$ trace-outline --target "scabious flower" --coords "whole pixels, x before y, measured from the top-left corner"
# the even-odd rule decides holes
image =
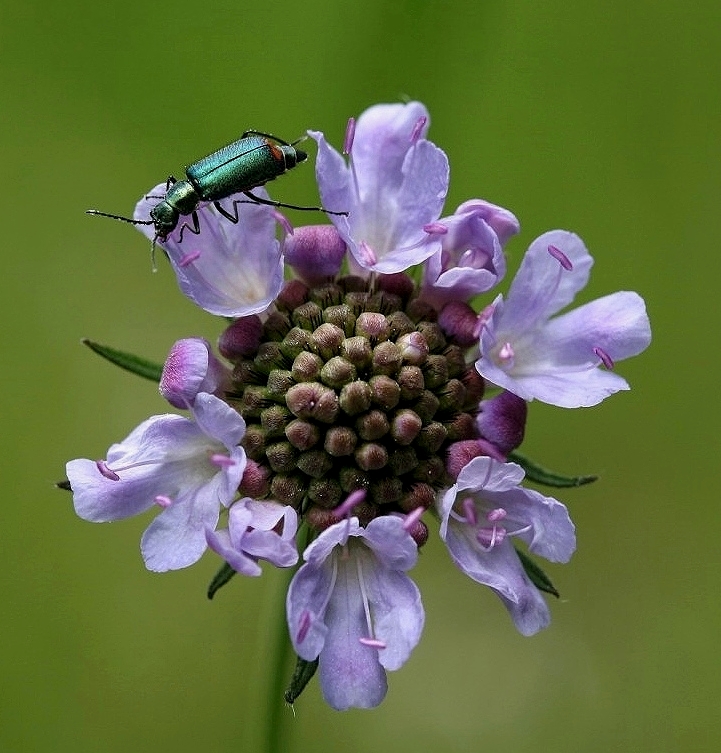
[[[201,231],[198,235],[185,230],[181,243],[180,235],[186,223],[181,220],[177,228],[160,244],[171,264],[182,292],[199,306],[210,313],[227,317],[246,316],[266,310],[280,291],[283,281],[283,261],[279,242],[276,238],[276,217],[271,207],[242,200],[237,206],[239,220],[235,225],[222,216],[212,204],[200,206],[196,211]],[[133,219],[147,223],[152,209],[158,202],[157,197],[165,194],[165,183],[151,189],[147,195],[138,202]],[[137,228],[151,240],[155,240],[155,231],[152,224],[142,224]],[[256,192],[261,198],[267,198],[267,193],[260,187]]]
[[[287,595],[287,608],[291,639],[298,655],[305,660],[319,659],[320,684],[325,700],[335,709],[344,710],[350,707],[370,708],[379,704],[385,696],[387,688],[385,671],[400,668],[420,639],[424,621],[424,613],[418,588],[405,573],[416,564],[418,546],[408,532],[401,517],[392,515],[375,518],[363,528],[356,517],[328,526],[304,552],[305,563],[294,576]]]
[[[628,384],[610,371],[616,361],[641,352],[651,339],[643,302],[634,292],[617,293],[558,315],[587,281],[592,259],[577,236],[557,229],[533,242],[505,298],[491,292],[505,275],[504,246],[520,227],[513,213],[483,199],[471,199],[443,217],[449,174],[447,155],[427,138],[430,117],[422,103],[374,106],[348,125],[342,156],[319,131],[309,132],[318,144],[316,175],[323,204],[335,213],[331,225],[294,228],[267,204],[239,203],[237,225],[209,205],[197,209],[199,235],[178,228],[158,243],[170,260],[183,293],[204,310],[225,318],[216,357],[207,341],[191,337],[174,344],[160,379],[161,394],[176,408],[190,410],[190,417],[163,415],[146,420],[101,461],[73,460],[66,468],[78,515],[93,521],[116,520],[158,505],[164,508],[143,536],[142,551],[149,569],[164,570],[191,565],[209,546],[225,560],[224,570],[258,576],[261,561],[289,568],[299,559],[295,537],[300,523],[307,545],[286,597],[288,628],[300,664],[285,698],[294,700],[318,662],[323,696],[334,709],[377,706],[386,694],[386,671],[400,668],[420,639],[425,617],[418,589],[408,574],[430,533],[428,524],[439,519],[441,537],[459,570],[501,597],[519,631],[528,636],[549,624],[549,611],[541,591],[557,593],[531,556],[566,563],[575,549],[575,531],[562,503],[521,485],[526,470],[530,480],[554,484],[557,477],[516,455],[527,424],[527,402],[535,398],[562,407],[593,405]],[[146,220],[163,185],[137,204],[135,219]],[[228,525],[216,530],[222,512]],[[154,239],[151,225],[140,228]]]
[[[475,366],[486,379],[526,400],[536,399],[561,407],[578,407],[595,405],[617,391],[630,389],[625,379],[608,370],[615,362],[640,353],[649,345],[651,337],[649,321],[642,298],[636,293],[624,291],[609,295],[554,318],[550,318],[570,303],[587,282],[593,261],[580,238],[573,233],[557,230],[543,234],[530,245],[505,301],[500,295],[492,305],[490,315],[486,314],[480,338],[481,357]]]
[[[290,567],[298,561],[298,555],[295,540],[297,529],[297,515],[293,508],[270,501],[258,501],[244,497],[230,507],[228,529],[215,531],[211,528],[206,528],[206,538],[209,546],[222,557],[236,571],[249,576],[259,576],[262,572],[257,560],[263,559],[279,567]]]
[[[229,505],[236,495],[245,468],[245,451],[238,446],[246,427],[243,418],[226,403],[212,395],[199,394],[193,403],[191,419],[169,414],[154,416],[141,423],[121,442],[110,447],[106,459],[97,461],[82,459],[70,461],[65,468],[74,496],[75,510],[81,518],[95,522],[115,521],[138,514],[156,506],[162,510],[144,533],[141,542],[141,550],[148,570],[163,571],[186,567],[197,561],[206,549],[205,530],[217,526],[220,508]]]
[[[441,520],[440,534],[457,566],[472,579],[491,588],[506,605],[518,630],[525,635],[531,635],[548,625],[551,618],[546,603],[527,575],[512,542],[514,537],[524,542],[530,551],[555,562],[567,562],[576,548],[575,531],[565,506],[556,500],[520,486],[525,473],[517,464],[499,462],[490,457],[479,456],[470,461],[460,472],[456,482],[438,501],[438,509]]]

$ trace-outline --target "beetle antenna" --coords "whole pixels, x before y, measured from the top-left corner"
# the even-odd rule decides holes
[[[140,225],[150,225],[154,224],[154,220],[136,220],[122,216],[112,214],[99,211],[99,210],[90,209],[86,210],[86,214],[101,216],[107,217],[126,222],[131,224]]]
[[[290,145],[294,147],[298,144],[299,144],[305,141],[309,138],[308,134],[304,134],[304,135],[300,137],[296,140],[292,142],[291,143]]]

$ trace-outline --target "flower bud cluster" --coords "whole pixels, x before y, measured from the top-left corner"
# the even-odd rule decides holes
[[[478,436],[474,417],[483,391],[476,371],[465,363],[464,350],[438,323],[437,311],[416,297],[413,284],[406,275],[395,275],[380,288],[358,277],[345,276],[332,283],[310,288],[296,280],[287,283],[265,322],[236,320],[221,338],[221,350],[234,364],[232,385],[227,398],[248,423],[243,445],[249,459],[264,472],[269,497],[301,511],[310,525],[320,530],[337,521],[332,511],[351,491],[366,490],[365,501],[353,512],[365,523],[382,514],[431,507],[438,491],[452,484],[443,462],[449,444]]]

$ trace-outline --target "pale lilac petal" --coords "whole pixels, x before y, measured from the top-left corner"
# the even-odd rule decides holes
[[[520,232],[520,223],[513,213],[504,208],[481,199],[471,199],[461,204],[456,210],[456,214],[471,213],[483,219],[495,233],[501,245],[504,246],[511,237]]]
[[[598,365],[598,357],[594,352],[594,348],[601,348],[614,362],[637,355],[647,348],[651,340],[650,324],[643,299],[636,292],[621,291],[595,300],[549,321],[543,331],[544,342],[550,349],[555,362],[559,367]]]
[[[361,528],[360,533],[368,546],[372,549],[377,559],[386,569],[407,571],[416,565],[418,550],[414,541],[403,528],[403,518],[394,516],[382,516],[371,520],[364,532]]]
[[[197,424],[207,436],[215,438],[226,446],[230,450],[238,444],[244,435],[246,427],[245,421],[240,414],[223,401],[212,395],[202,393],[197,396],[192,409],[193,416]]]
[[[466,489],[477,490],[481,489],[488,492],[504,492],[516,488],[523,480],[525,473],[521,467],[514,463],[501,463],[489,457],[478,457],[471,460],[461,471],[458,476],[456,486],[460,492]]]
[[[244,575],[251,577],[259,577],[262,573],[262,569],[255,560],[242,551],[236,548],[231,540],[228,530],[215,531],[208,529],[205,533],[208,546],[219,555],[236,571]]]
[[[404,664],[419,641],[423,630],[425,616],[418,587],[407,575],[393,570],[385,570],[381,573],[366,574],[365,584],[373,612],[375,637],[386,644],[385,648],[378,650],[378,661],[387,670],[397,670]]]
[[[295,574],[290,584],[286,599],[286,610],[290,636],[295,652],[302,658],[308,661],[316,659],[322,651],[328,632],[325,620],[326,609],[336,578],[332,564],[310,562],[303,565]]]
[[[283,283],[283,262],[279,243],[275,236],[276,224],[272,207],[249,202],[238,204],[239,221],[235,224],[220,215],[212,205],[203,205],[197,211],[200,228],[198,236],[185,229],[182,243],[178,242],[180,228],[184,218],[166,240],[157,242],[168,255],[183,293],[199,306],[210,313],[230,317],[239,317],[265,311],[275,298]],[[152,208],[159,200],[140,199],[133,216],[137,219],[147,219]],[[233,200],[246,201],[246,197],[239,193],[222,202],[229,211]],[[150,226],[137,226],[147,237],[154,238],[154,229]],[[165,195],[165,184],[161,184],[150,192],[156,195]],[[268,197],[263,188],[257,188],[256,193],[263,198]]]
[[[324,698],[329,705],[337,710],[344,710],[351,707],[370,708],[377,706],[385,696],[387,689],[385,673],[379,661],[377,649],[363,644],[359,639],[368,637],[365,615],[354,562],[343,561],[339,558],[338,573],[334,589],[334,597],[329,603],[325,620],[329,628],[323,648],[319,656],[319,679]]]
[[[146,530],[141,539],[141,552],[147,568],[152,571],[161,572],[183,568],[191,565],[198,561],[207,548],[205,533],[206,529],[214,529],[218,522],[220,505],[223,501],[216,484],[210,483],[198,494],[187,494],[174,499],[170,506],[157,516]]]
[[[430,116],[424,105],[418,101],[402,104],[381,104],[372,106],[363,112],[357,120],[352,148],[353,158],[361,185],[361,193],[383,191],[388,182],[397,182],[411,141],[411,137],[419,121],[425,118],[425,124],[417,135],[419,139],[425,139],[430,125]]]
[[[166,464],[166,458],[180,447],[186,446],[193,447],[200,433],[191,421],[181,416],[167,414],[151,417],[134,429],[123,442],[113,445],[108,452],[106,462],[110,468],[128,468],[121,472],[121,480],[112,480],[102,475],[94,461],[84,459],[72,460],[66,464],[66,473],[72,487],[75,510],[81,518],[94,522],[106,522],[118,520],[140,513],[152,507],[156,495],[168,493],[168,489],[175,489],[176,478],[183,471],[175,466]]]
[[[532,329],[536,323],[544,321],[570,303],[578,292],[587,284],[593,260],[580,238],[571,232],[555,230],[544,234],[532,242],[511,285],[506,301],[505,315],[499,324],[497,335],[499,339],[504,339],[507,333],[523,332]],[[564,270],[559,263],[547,250],[550,245],[561,250],[574,266],[571,271]]]

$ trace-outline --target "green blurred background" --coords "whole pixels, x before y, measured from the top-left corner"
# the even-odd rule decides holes
[[[581,234],[597,261],[585,300],[622,288],[645,296],[655,332],[650,351],[618,368],[634,388],[593,409],[569,411],[532,404],[525,451],[559,471],[600,473],[598,484],[557,495],[569,505],[578,528],[579,548],[571,564],[548,569],[562,593],[550,629],[530,640],[517,635],[496,597],[457,573],[436,540],[427,546],[415,573],[428,614],[423,640],[406,666],[390,676],[389,696],[379,710],[338,714],[324,706],[315,683],[291,711],[283,708],[289,751],[716,751],[721,743],[718,452],[719,207],[721,203],[721,5],[718,0],[642,2],[505,2],[406,0],[176,3],[27,0],[0,9],[0,129],[3,271],[2,592],[0,751],[258,751],[270,646],[265,624],[276,615],[281,584],[270,570],[262,579],[236,579],[210,603],[203,592],[219,561],[210,556],[189,570],[159,576],[143,570],[137,543],[147,519],[98,527],[75,518],[69,494],[53,489],[69,457],[97,457],[147,416],[166,410],[153,385],[114,368],[78,345],[84,335],[161,361],[176,338],[195,335],[216,338],[220,323],[182,298],[166,265],[152,275],[147,242],[129,226],[83,215],[87,206],[127,214],[145,189],[253,126],[293,139],[309,128],[321,129],[340,145],[346,120],[373,103],[418,98],[431,109],[431,138],[448,153],[452,167],[448,212],[466,198],[485,197],[515,211],[523,231],[509,246],[511,271],[534,236],[558,226]],[[271,188],[276,196],[303,204],[317,201],[311,168],[306,166]]]

